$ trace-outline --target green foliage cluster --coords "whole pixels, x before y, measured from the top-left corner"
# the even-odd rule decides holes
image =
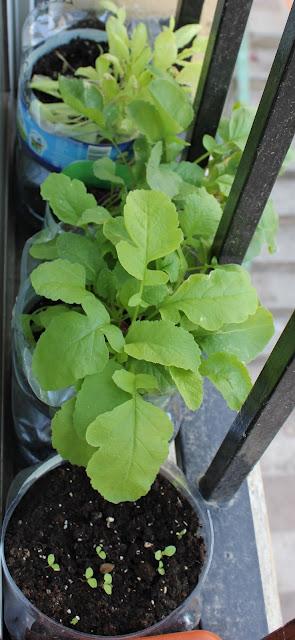
[[[165,570],[164,565],[163,558],[168,557],[172,557],[176,552],[176,547],[173,545],[169,545],[163,550],[157,550],[154,555],[155,559],[158,563],[157,571],[161,576],[165,575]]]
[[[44,123],[50,123],[60,134],[92,143],[96,143],[103,139],[111,141],[116,146],[120,141],[134,139],[142,132],[153,142],[164,139],[168,145],[176,145],[181,148],[181,142],[176,136],[188,127],[192,118],[191,94],[194,94],[200,71],[200,62],[194,57],[204,49],[205,38],[197,38],[200,29],[198,25],[187,25],[175,31],[175,20],[171,18],[169,26],[164,27],[151,46],[149,42],[147,30],[144,23],[139,23],[129,37],[126,25],[126,11],[108,0],[103,4],[114,14],[107,19],[106,28],[109,51],[98,56],[95,67],[78,68],[75,79],[61,74],[57,81],[44,76],[33,76],[30,87],[55,97],[57,102],[50,104],[43,103],[36,98],[32,103],[32,109]]]
[[[127,167],[128,179],[120,177],[118,165],[107,159],[100,160],[92,167],[95,174],[110,184],[110,200],[115,189],[116,206],[100,207],[81,181],[53,173],[42,186],[42,195],[60,221],[71,228],[65,232],[59,228],[54,238],[47,242],[44,232],[39,235],[30,253],[42,262],[31,274],[33,289],[44,301],[44,306],[24,319],[32,330],[33,356],[33,372],[43,390],[56,390],[72,386],[74,394],[56,414],[52,422],[52,444],[64,458],[85,467],[94,488],[112,502],[134,500],[147,493],[161,465],[166,459],[173,428],[168,416],[149,400],[149,395],[179,391],[189,409],[196,410],[202,402],[204,377],[208,378],[222,394],[231,408],[238,411],[251,389],[251,381],[246,366],[265,346],[273,333],[273,321],[270,313],[260,304],[248,273],[243,267],[235,265],[218,265],[215,259],[208,265],[208,254],[222,214],[220,193],[211,193],[207,186],[208,176],[198,165],[185,162],[166,162],[162,141],[150,146],[144,137],[136,144],[134,164]]]

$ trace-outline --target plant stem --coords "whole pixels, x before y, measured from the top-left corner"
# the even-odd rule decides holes
[[[200,156],[195,160],[194,161],[195,164],[197,164],[203,160],[210,156],[210,152],[209,151]]]

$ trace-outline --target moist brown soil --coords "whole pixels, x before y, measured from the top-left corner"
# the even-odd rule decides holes
[[[105,42],[98,43],[87,39],[75,38],[68,43],[54,49],[39,59],[33,67],[32,76],[37,75],[44,75],[54,80],[58,79],[59,73],[68,76],[73,76],[76,70],[80,67],[90,66],[94,67],[97,57],[102,53],[108,50],[108,44]],[[39,100],[45,103],[50,103],[57,102],[56,98],[47,95],[42,92],[34,91]]]
[[[114,505],[106,501],[92,488],[84,470],[67,464],[50,472],[30,489],[14,513],[7,532],[5,549],[8,567],[14,580],[27,598],[51,619],[82,632],[106,635],[126,634],[143,629],[159,621],[180,605],[196,586],[204,560],[205,552],[204,540],[198,534],[199,521],[191,506],[166,479],[158,476],[147,496],[138,501]],[[177,550],[174,556],[164,558],[165,575],[161,576],[157,570],[158,564],[154,556],[155,552],[169,545],[175,545]],[[113,590],[111,597],[102,589],[104,563],[112,564]],[[98,582],[97,588],[90,588],[83,575],[87,567],[91,567]],[[47,565],[47,558],[52,552],[55,556],[55,560],[60,566],[60,572],[55,572]],[[100,559],[96,552],[96,545],[101,545],[106,554],[106,560]],[[76,615],[81,619],[74,628],[70,622]],[[185,529],[186,533],[180,540],[175,534]]]

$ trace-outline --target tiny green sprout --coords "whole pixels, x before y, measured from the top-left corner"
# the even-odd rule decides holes
[[[106,594],[108,595],[112,595],[112,575],[107,573],[104,576],[104,581],[103,588]]]
[[[105,560],[107,556],[106,555],[105,551],[104,551],[102,546],[100,545],[96,547],[96,552],[100,559]]]
[[[188,530],[184,528],[184,529],[179,532],[176,532],[176,537],[177,535],[178,540],[181,540],[182,537],[186,535],[187,531]]]
[[[158,561],[158,565],[157,570],[160,575],[164,575],[165,574],[165,570],[164,565],[162,559],[164,556],[168,557],[172,557],[176,552],[176,547],[172,545],[166,547],[163,551],[161,550],[157,550],[154,555],[155,559]]]
[[[47,558],[48,565],[53,571],[58,572],[60,571],[60,565],[57,563],[55,563],[55,558],[54,554],[49,554]]]
[[[90,567],[89,566],[86,570],[84,575],[86,579],[89,586],[94,589],[95,588],[97,588],[97,581],[93,576],[94,573],[92,568]]]
[[[76,615],[70,622],[70,624],[74,625],[73,626],[77,625],[78,621],[79,623],[80,617]]]

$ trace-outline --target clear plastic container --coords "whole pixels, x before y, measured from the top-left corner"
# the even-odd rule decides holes
[[[37,306],[41,299],[34,291],[28,278],[29,274],[36,263],[29,255],[29,251],[33,238],[25,245],[21,266],[22,282],[13,312],[12,327],[12,413],[15,433],[22,460],[26,464],[36,464],[45,460],[52,453],[51,440],[51,421],[57,409],[67,400],[75,394],[74,388],[70,387],[56,391],[44,391],[40,386],[32,371],[32,365],[33,349],[26,337],[23,326],[22,315],[31,312]],[[174,431],[171,440],[175,439],[179,431],[187,410],[181,396],[171,387],[171,393],[150,395],[145,398],[166,412],[174,427]],[[54,232],[60,232],[59,225],[55,225]]]
[[[11,517],[17,505],[33,483],[49,471],[61,464],[60,456],[56,456],[34,470],[21,486],[16,482],[17,494],[13,496],[13,487],[10,495],[13,499],[9,507],[3,523],[1,546],[1,556],[4,575],[4,617],[7,628],[12,640],[32,640],[36,638],[45,637],[49,640],[105,640],[105,636],[96,636],[75,631],[51,620],[30,603],[17,586],[13,580],[8,569],[5,558],[5,535]],[[207,576],[212,559],[214,539],[211,517],[206,505],[201,496],[197,492],[191,493],[184,475],[177,466],[168,461],[161,469],[162,475],[172,483],[182,496],[186,498],[198,515],[201,526],[201,534],[204,540],[207,551],[203,568],[198,584],[185,601],[164,619],[150,627],[128,635],[112,637],[108,635],[108,640],[125,639],[193,629],[197,626],[201,615],[202,588]]]

